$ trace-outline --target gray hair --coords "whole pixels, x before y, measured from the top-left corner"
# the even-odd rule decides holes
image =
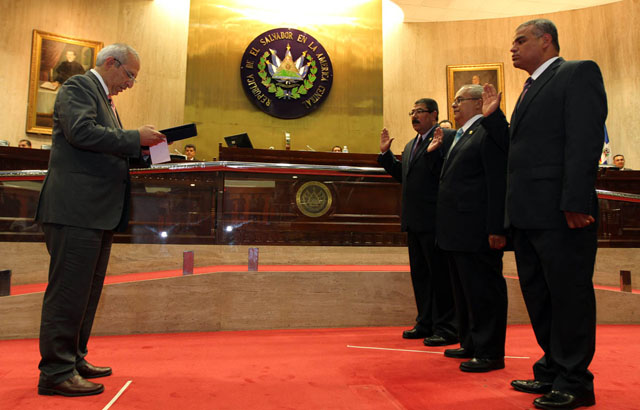
[[[483,88],[483,86],[475,84],[466,84],[468,85],[463,85],[460,90],[465,90],[462,92],[468,92],[471,98],[482,98]]]
[[[560,51],[557,28],[553,22],[547,19],[534,19],[521,24],[518,29],[533,25],[534,27],[532,33],[538,38],[546,34],[550,34],[552,41],[552,43],[558,52]]]
[[[139,56],[135,49],[130,46],[126,44],[120,43],[115,43],[107,46],[100,50],[97,56],[96,62],[96,66],[101,66],[104,64],[108,57],[112,57],[117,60],[122,64],[126,64],[128,59],[130,55],[133,55],[138,62],[140,60]]]

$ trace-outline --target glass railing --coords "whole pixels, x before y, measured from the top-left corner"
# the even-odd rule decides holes
[[[127,231],[116,235],[115,242],[136,243],[207,244],[241,244],[369,246],[402,246],[406,244],[405,236],[400,231],[400,185],[378,167],[366,167],[218,161],[164,165],[148,169],[132,170],[132,205],[131,220]],[[0,241],[43,241],[42,232],[33,219],[45,171],[0,171]],[[598,189],[600,206],[598,238],[600,247],[640,247],[640,195]]]

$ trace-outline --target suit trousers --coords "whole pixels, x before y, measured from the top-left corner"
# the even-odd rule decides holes
[[[412,284],[418,312],[416,320],[416,326],[430,333],[445,337],[457,337],[457,326],[455,318],[455,308],[451,286],[451,280],[444,252],[436,245],[434,233],[424,233],[408,232],[408,244]]]
[[[483,252],[447,251],[452,279],[460,332],[460,346],[473,353],[475,358],[492,359],[503,359],[505,352],[508,301],[506,281],[503,276],[502,267],[503,251],[488,250]]]
[[[553,383],[553,389],[579,395],[593,393],[593,374],[587,369],[595,352],[596,320],[595,294],[592,281],[597,247],[597,224],[592,224],[586,228],[576,229],[563,228],[550,230],[513,229],[514,249],[521,288],[537,341],[545,355],[533,365],[535,380]]]
[[[43,227],[46,245],[50,256],[49,279],[43,302],[39,342],[41,357],[40,365],[40,384],[56,385],[78,373],[76,367],[85,363],[84,358],[87,353],[87,345],[104,282],[113,236],[113,231],[96,230],[56,224],[44,223]]]

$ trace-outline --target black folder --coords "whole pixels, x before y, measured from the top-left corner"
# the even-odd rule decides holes
[[[183,125],[166,129],[159,131],[167,137],[167,142],[170,143],[180,140],[192,137],[197,135],[197,131],[195,123],[192,123]]]

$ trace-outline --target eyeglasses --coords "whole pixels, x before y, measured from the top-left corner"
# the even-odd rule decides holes
[[[468,100],[478,100],[482,98],[477,97],[475,98],[471,97],[467,98],[458,97],[453,100],[454,105],[455,104],[458,105],[462,102]]]
[[[425,113],[429,113],[433,112],[433,111],[421,109],[415,109],[409,112],[409,116],[413,116],[413,115]]]
[[[114,58],[114,59],[118,64],[119,62],[120,67],[122,67],[129,79],[134,83],[138,82],[137,81],[134,75],[125,68],[124,66],[118,59]]]

